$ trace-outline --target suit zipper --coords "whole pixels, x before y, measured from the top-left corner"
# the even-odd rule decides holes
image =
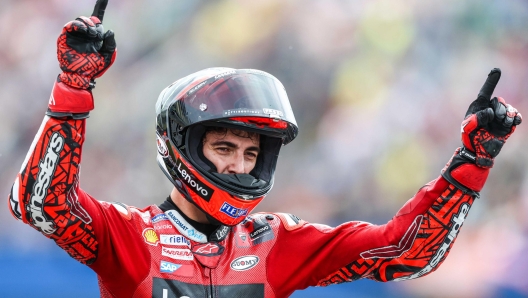
[[[213,286],[212,273],[212,269],[208,268],[206,268],[206,275],[208,275],[209,279],[209,285],[208,298],[214,298],[215,296],[213,291],[214,287]]]

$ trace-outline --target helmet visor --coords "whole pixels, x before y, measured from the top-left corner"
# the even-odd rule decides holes
[[[285,121],[296,127],[296,122],[284,87],[276,78],[264,72],[253,70],[230,70],[208,79],[194,86],[185,92],[182,98],[173,105],[173,112],[178,113],[178,118],[182,121],[181,125],[185,127],[193,124],[211,120],[219,120],[224,118],[247,117],[260,117],[271,118],[277,121]]]

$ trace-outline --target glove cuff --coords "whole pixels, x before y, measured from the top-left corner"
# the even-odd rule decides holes
[[[489,172],[489,168],[484,168],[480,167],[475,164],[476,156],[471,152],[462,146],[456,150],[454,155],[441,172],[443,178],[465,192],[478,196],[478,194],[482,189],[487,179]]]
[[[93,96],[90,90],[74,88],[67,85],[59,80],[56,80],[53,87],[48,106],[48,110],[47,114],[51,116],[73,116],[76,114],[86,114],[86,119],[88,112],[94,109],[94,103]],[[83,117],[80,115],[76,115],[74,118]]]

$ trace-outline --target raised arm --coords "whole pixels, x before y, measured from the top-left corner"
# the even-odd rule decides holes
[[[93,207],[94,201],[88,199],[79,204],[79,196],[89,198],[78,186],[82,147],[85,134],[85,119],[94,107],[91,89],[95,86],[94,79],[102,75],[112,64],[116,55],[116,45],[112,31],[103,32],[102,20],[107,1],[97,1],[92,17],[80,17],[66,24],[57,41],[57,55],[62,72],[55,81],[45,117],[16,178],[8,198],[12,215],[35,228],[46,236],[53,239],[74,258],[88,264],[95,260],[97,243],[94,236],[92,215],[86,210]]]
[[[282,295],[288,295],[295,290],[317,285],[322,286],[368,278],[379,281],[403,280],[417,278],[435,271],[447,256],[473,203],[477,199],[497,155],[505,142],[522,120],[520,113],[501,98],[490,98],[500,77],[500,69],[493,69],[489,75],[477,98],[470,106],[462,123],[462,147],[457,149],[454,155],[442,171],[440,177],[421,188],[399,211],[393,219],[386,224],[378,226],[364,222],[349,222],[334,228],[284,219],[278,235],[282,240],[277,242],[270,255],[268,262],[270,280]]]

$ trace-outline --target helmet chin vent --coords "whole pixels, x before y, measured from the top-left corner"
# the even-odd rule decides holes
[[[230,184],[237,185],[239,185],[247,188],[258,189],[265,186],[267,183],[266,181],[259,179],[257,179],[253,176],[249,174],[227,174],[213,173],[213,175],[214,175]]]

